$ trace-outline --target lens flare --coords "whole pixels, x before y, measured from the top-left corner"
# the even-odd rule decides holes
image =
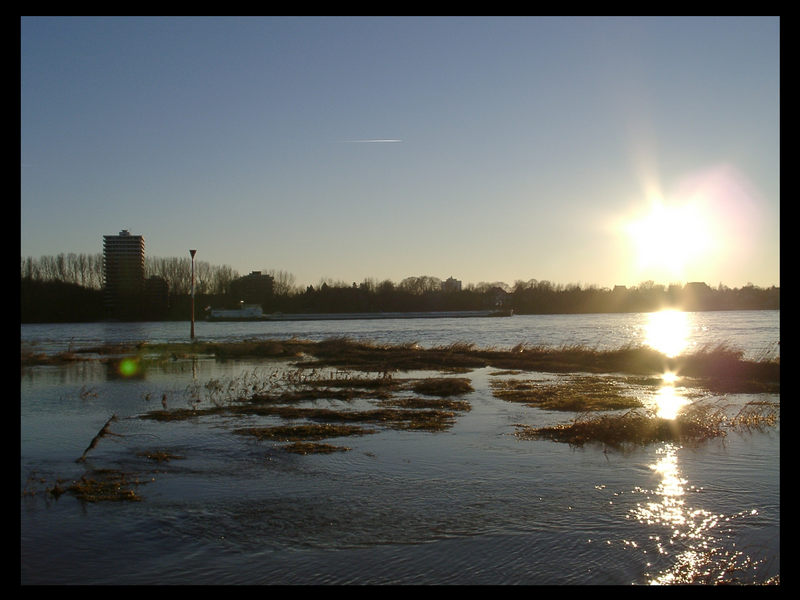
[[[118,369],[120,374],[124,377],[131,377],[135,375],[139,372],[139,365],[137,360],[129,358],[127,358],[120,361]]]

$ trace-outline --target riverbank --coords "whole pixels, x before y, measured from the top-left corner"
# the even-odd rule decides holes
[[[401,319],[469,318],[492,317],[509,317],[513,315],[513,310],[477,310],[475,311],[436,311],[414,312],[368,312],[346,313],[277,313],[265,314],[253,317],[232,315],[221,317],[211,316],[204,320],[211,322],[240,322],[263,321],[327,321],[350,320]],[[231,314],[236,311],[227,311]]]

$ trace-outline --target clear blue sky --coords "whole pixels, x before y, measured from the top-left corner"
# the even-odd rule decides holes
[[[298,284],[315,284],[322,278],[356,282],[428,275],[471,283],[536,279],[581,286],[702,281],[714,286],[779,285],[779,214],[780,22],[778,18],[335,18],[21,18],[21,256],[102,252],[102,236],[125,229],[144,236],[148,256],[185,256],[196,247],[198,260],[232,267],[241,273],[273,268],[294,273]]]

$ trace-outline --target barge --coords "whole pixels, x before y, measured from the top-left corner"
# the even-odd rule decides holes
[[[276,313],[264,314],[262,308],[258,305],[243,305],[237,309],[211,309],[205,320],[214,322],[225,321],[298,321],[321,320],[354,320],[377,319],[408,319],[431,318],[463,318],[486,317],[509,317],[513,315],[513,310],[438,311],[394,312],[364,312],[342,313],[307,313],[303,314],[287,313]]]

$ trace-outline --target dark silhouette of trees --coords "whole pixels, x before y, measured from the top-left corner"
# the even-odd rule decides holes
[[[737,290],[719,284],[715,289],[701,282],[664,285],[648,281],[629,288],[618,286],[612,289],[534,280],[517,280],[512,287],[502,282],[470,284],[463,289],[448,288],[439,278],[428,276],[407,277],[397,284],[389,280],[366,279],[359,284],[323,279],[316,286],[298,287],[292,274],[278,270],[262,270],[273,282],[271,291],[259,299],[265,312],[305,313],[413,312],[511,309],[517,314],[645,312],[666,308],[704,310],[780,309],[780,287],[760,288],[750,284]],[[61,254],[21,260],[21,322],[99,321],[103,319],[102,299],[103,277],[101,254]],[[190,311],[191,261],[189,256],[178,258],[149,258],[145,264],[149,291],[139,318],[153,320],[187,320]],[[195,261],[195,317],[201,319],[207,308],[233,306],[241,300],[232,293],[232,283],[246,279],[228,266],[215,266],[203,261]]]
[[[80,286],[76,283],[54,280],[38,280],[30,278],[22,278],[20,289],[20,318],[22,323],[42,323],[87,322],[102,320],[104,313],[103,290]]]
[[[145,262],[145,272],[147,277],[155,276],[164,279],[167,283],[171,295],[180,295],[189,294],[191,290],[191,257],[146,257]],[[238,273],[228,265],[214,266],[205,261],[195,260],[195,294],[202,295],[228,294],[230,290],[230,283],[239,277]]]
[[[692,311],[715,310],[780,309],[780,288],[774,286],[764,289],[750,285],[738,290],[718,286],[716,290],[702,282],[691,282],[684,285],[674,284],[666,286],[649,281],[643,282],[638,286],[630,288],[617,287],[611,290],[594,287],[582,288],[576,285],[560,286],[544,281],[531,280],[527,282],[518,281],[514,286],[510,303],[517,314],[587,313],[646,312],[668,308]]]
[[[21,259],[21,278],[33,281],[55,281],[73,284],[90,289],[101,289],[103,285],[103,258],[101,253],[93,254],[80,254],[71,253],[54,256],[43,256],[38,259],[27,257]]]

